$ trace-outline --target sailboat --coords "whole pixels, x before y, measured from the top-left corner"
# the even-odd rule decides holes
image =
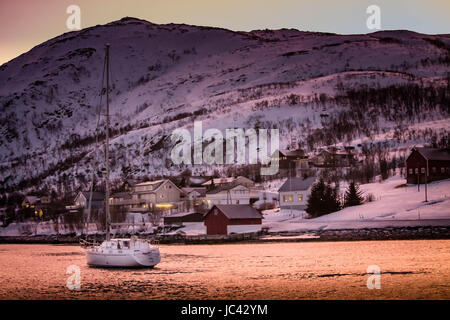
[[[89,242],[85,240],[81,240],[81,244],[85,251],[88,266],[103,267],[147,267],[152,268],[161,261],[160,251],[147,240],[133,236],[129,239],[125,238],[121,238],[111,239],[111,226],[109,196],[110,195],[109,176],[109,126],[110,122],[109,107],[109,53],[110,45],[106,44],[105,64],[106,66],[106,131],[105,152],[106,172],[105,183],[106,187],[105,196],[106,230],[106,240],[100,244],[93,242]],[[89,205],[89,216],[92,199],[92,184],[91,189],[91,193]]]

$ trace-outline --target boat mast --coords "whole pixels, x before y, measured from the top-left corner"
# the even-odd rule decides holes
[[[106,240],[109,241],[110,239],[110,208],[109,199],[110,195],[109,176],[109,128],[110,124],[109,109],[109,49],[110,45],[108,42],[106,45],[106,139],[105,146],[106,174],[105,181],[106,187],[105,193],[106,201],[105,205],[106,221]]]

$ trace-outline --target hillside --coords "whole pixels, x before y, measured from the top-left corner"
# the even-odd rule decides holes
[[[449,207],[450,201],[450,180],[436,181],[428,185],[428,202],[424,202],[424,186],[418,191],[416,186],[405,184],[406,180],[397,175],[381,183],[361,184],[361,189],[366,194],[374,194],[374,201],[357,206],[348,207],[336,212],[313,219],[304,219],[304,212],[286,209],[281,211],[278,209],[266,211],[264,218],[264,224],[274,232],[279,232],[309,230],[374,228],[420,226],[447,226],[450,215]]]
[[[320,146],[340,143],[353,144],[376,141],[392,154],[404,156],[407,146],[429,142],[448,143],[450,104],[449,81],[450,35],[427,35],[406,31],[385,31],[362,35],[343,35],[286,30],[261,30],[249,32],[236,32],[215,28],[172,24],[160,25],[133,18],[125,18],[119,21],[64,34],[39,45],[0,67],[0,184],[4,191],[32,189],[75,191],[88,183],[96,155],[95,132],[102,79],[104,44],[111,43],[111,105],[113,138],[111,142],[113,178],[176,174],[187,168],[172,165],[169,156],[171,130],[182,127],[192,128],[193,120],[203,120],[203,128],[280,128],[281,147],[303,147],[310,151]],[[212,172],[215,167],[190,167],[194,174]]]

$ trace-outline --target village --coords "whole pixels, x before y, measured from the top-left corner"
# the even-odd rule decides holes
[[[323,193],[333,195],[332,184],[324,180],[323,175],[324,170],[341,168],[358,167],[358,153],[352,147],[342,148],[331,147],[308,156],[302,149],[278,151],[279,173],[274,179],[256,182],[249,177],[240,175],[225,177],[203,176],[191,176],[163,177],[157,180],[143,181],[136,179],[126,179],[111,194],[109,199],[105,199],[105,193],[100,190],[80,190],[69,204],[54,200],[58,197],[54,193],[49,195],[29,194],[16,198],[17,203],[3,201],[3,205],[0,209],[0,218],[4,230],[15,225],[32,221],[40,223],[57,225],[57,233],[62,232],[59,225],[71,224],[71,231],[81,233],[87,221],[89,234],[97,234],[102,232],[102,224],[91,223],[103,216],[105,201],[109,201],[113,225],[118,233],[146,232],[161,239],[191,237],[215,239],[219,238],[250,239],[280,229],[280,222],[287,219],[308,220],[312,221],[350,206],[355,206],[376,200],[371,194],[363,194],[358,187],[358,183],[350,183],[341,198],[337,193],[328,200],[322,195],[316,204],[313,199],[322,182]],[[450,178],[450,153],[448,149],[422,147],[412,148],[403,168],[398,172],[408,185],[415,185],[419,188],[425,188],[425,203],[428,199],[427,185],[431,182]],[[360,218],[364,218],[364,213],[359,213]]]

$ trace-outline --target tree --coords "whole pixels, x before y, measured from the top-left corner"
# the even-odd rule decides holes
[[[308,199],[307,207],[306,212],[310,214],[313,217],[317,217],[334,212],[340,210],[341,205],[338,199],[337,193],[336,189],[329,184],[324,183],[323,178],[317,183],[312,186],[311,194]]]
[[[359,188],[360,187],[353,182],[351,182],[345,194],[344,199],[344,207],[354,206],[359,205],[363,203],[363,195]]]

